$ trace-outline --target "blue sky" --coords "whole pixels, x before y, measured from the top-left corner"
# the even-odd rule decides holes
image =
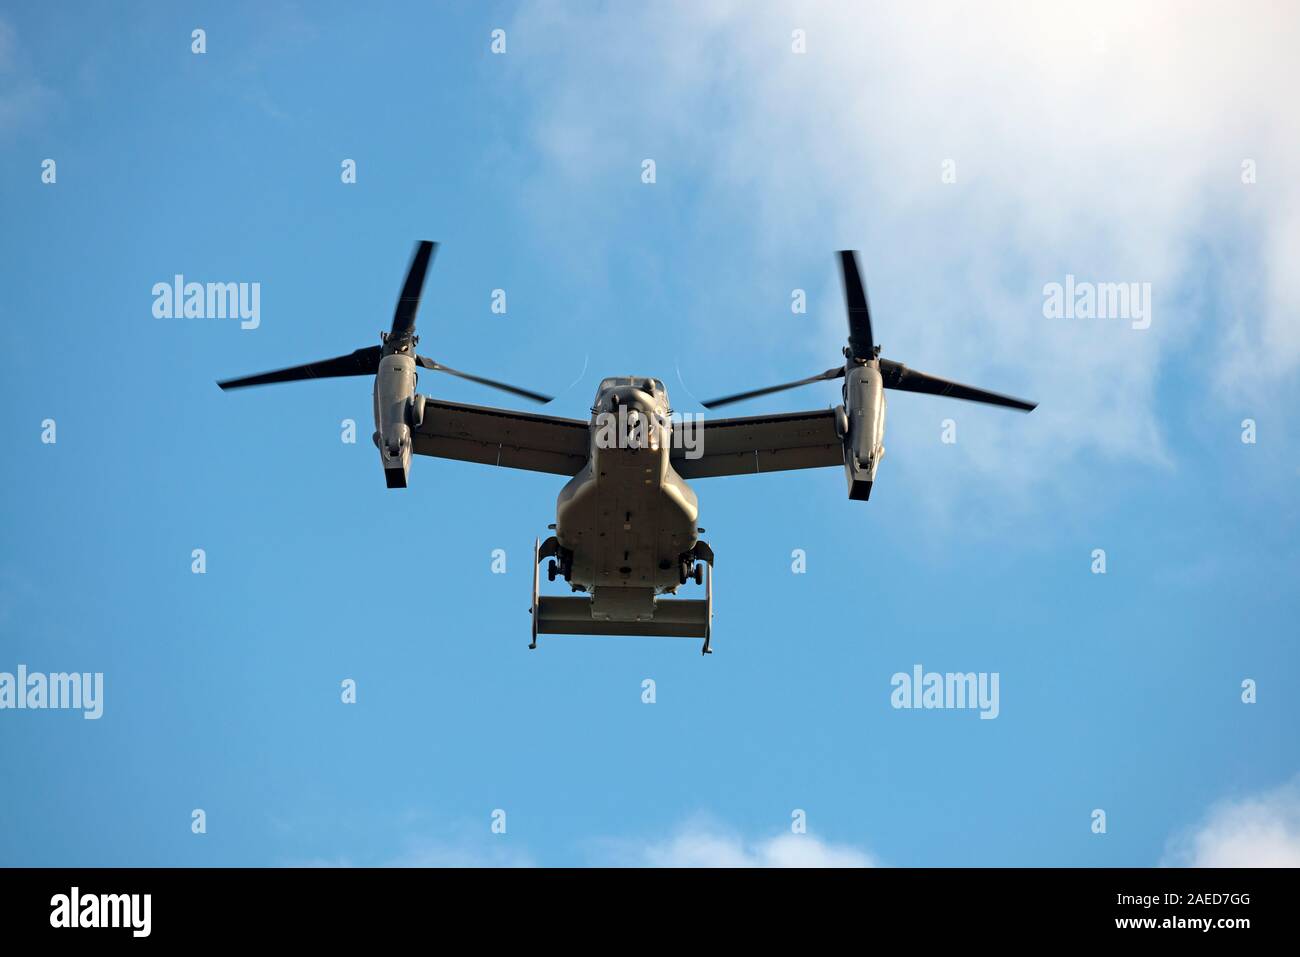
[[[174,10],[65,6],[0,16],[0,365],[6,499],[0,566],[0,670],[104,672],[104,715],[0,710],[0,864],[748,863],[841,860],[899,865],[1149,865],[1299,853],[1297,664],[1297,290],[1285,267],[1299,224],[1294,121],[1271,53],[1296,33],[1294,11],[1237,22],[1219,6],[1190,26],[1162,8],[1031,15],[991,6],[982,33],[948,9],[718,8],[597,6],[233,4]],[[221,394],[213,380],[352,351],[387,327],[414,240],[441,241],[420,312],[421,351],[451,365],[560,394],[547,412],[583,418],[602,375],[660,375],[680,411],[700,411],[694,398],[812,374],[836,363],[845,331],[831,251],[859,247],[884,354],[927,371],[1041,401],[1032,415],[892,393],[886,456],[870,503],[847,502],[841,470],[697,481],[702,521],[718,559],[714,656],[685,641],[555,638],[527,651],[531,545],[552,521],[561,478],[417,458],[408,491],[386,490],[369,436],[370,379],[346,379]],[[920,663],[928,670],[1000,673],[1000,715],[892,709],[890,676]],[[1044,318],[1042,286],[1066,277],[1153,283],[1153,324]],[[191,280],[261,282],[261,324],[153,318],[151,287],[179,272]],[[738,406],[736,415],[837,403],[832,384]],[[512,404],[479,387],[426,372],[420,391],[457,402]],[[788,841],[793,810],[806,811],[809,834]],[[807,290],[808,314],[791,314],[791,290]],[[357,444],[340,442],[342,419],[358,421]],[[342,160],[357,161],[357,184],[340,183]],[[489,311],[495,288],[507,290],[507,315]],[[343,679],[357,681],[358,703],[340,703]],[[207,574],[191,574],[192,549],[206,550]],[[207,30],[207,53],[190,53],[194,28]],[[190,833],[194,808],[207,812],[207,834]],[[1241,702],[1242,680],[1258,682],[1258,703]],[[494,28],[506,30],[507,53],[488,50]],[[506,550],[508,573],[492,574],[492,550]],[[57,182],[41,183],[43,159],[57,160]],[[882,51],[856,63],[855,43]]]

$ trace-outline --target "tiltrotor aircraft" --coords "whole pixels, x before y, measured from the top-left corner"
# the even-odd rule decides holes
[[[540,634],[629,635],[703,638],[703,653],[711,652],[713,550],[700,538],[698,498],[686,481],[701,478],[842,465],[851,500],[868,500],[882,456],[887,389],[943,395],[1031,412],[1035,404],[922,373],[880,356],[855,252],[838,253],[850,326],[844,364],[807,378],[703,402],[709,409],[823,380],[843,378],[843,404],[833,409],[701,421],[674,418],[662,380],[630,375],[601,380],[588,421],[448,402],[416,393],[417,367],[440,371],[545,404],[551,398],[527,389],[462,372],[417,353],[416,316],[426,272],[437,245],[424,240],[416,246],[389,332],[380,334],[381,343],[339,357],[219,383],[222,389],[315,378],[374,375],[375,441],[389,488],[406,488],[413,453],[567,476],[558,498],[553,535],[534,547],[531,649]],[[540,596],[538,566],[547,559],[549,581],[562,576],[575,595]],[[705,587],[705,599],[667,599],[690,580]]]

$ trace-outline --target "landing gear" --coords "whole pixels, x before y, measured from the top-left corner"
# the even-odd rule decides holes
[[[574,552],[560,546],[556,537],[534,543],[533,580],[530,608],[531,630],[530,649],[536,649],[541,634],[622,635],[703,638],[702,654],[711,655],[713,554],[707,543],[697,541],[690,551],[678,556],[678,576],[682,585],[693,579],[704,587],[704,599],[671,597],[678,591],[671,578],[672,558],[659,559],[657,582],[639,587],[611,586],[609,595],[599,594],[590,581],[572,581]],[[590,592],[592,597],[542,596],[539,589],[541,565],[547,563],[547,578],[552,581],[563,575],[574,592]]]
[[[712,574],[714,555],[708,544],[702,541],[697,541],[691,552],[683,554],[679,560],[679,584],[684,584],[693,579],[696,584],[705,586],[704,613],[704,643],[701,654],[711,654],[712,596]]]
[[[536,649],[540,623],[541,605],[539,585],[541,561],[547,560],[547,577],[549,581],[555,581],[557,577],[569,578],[572,571],[573,556],[569,550],[561,548],[556,537],[552,536],[544,542],[535,539],[533,571],[532,603],[529,610],[532,617],[532,633],[529,649]]]
[[[711,548],[704,541],[697,541],[692,550],[680,556],[678,567],[679,584],[684,585],[692,578],[697,585],[704,585],[704,565],[712,566],[714,558]]]
[[[684,560],[679,563],[679,584],[683,585],[692,579],[698,585],[702,585],[704,581],[704,562],[689,560]]]
[[[573,555],[570,551],[559,546],[557,539],[553,536],[538,545],[535,556],[535,565],[548,558],[552,559],[547,563],[547,576],[549,581],[554,581],[559,577],[568,580],[572,572]]]
[[[539,540],[535,539],[532,584],[532,599],[529,611],[531,618],[531,638],[529,646],[530,651],[536,649],[540,615],[539,602],[539,569],[541,544]]]
[[[712,596],[712,555],[710,551],[710,559],[707,572],[705,602],[705,622],[704,643],[702,649],[702,655],[711,655],[711,635],[713,611]],[[697,583],[703,574],[704,562],[699,562],[696,567]]]

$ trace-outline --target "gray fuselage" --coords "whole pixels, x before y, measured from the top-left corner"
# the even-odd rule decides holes
[[[592,618],[619,621],[652,620],[655,595],[677,590],[683,576],[682,564],[698,541],[698,504],[696,495],[670,464],[673,436],[667,392],[659,380],[646,377],[622,377],[603,380],[592,408],[590,460],[563,488],[557,500],[556,540],[567,557],[568,581],[575,589],[592,593]]]

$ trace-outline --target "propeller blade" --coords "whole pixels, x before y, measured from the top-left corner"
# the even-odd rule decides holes
[[[860,273],[856,251],[843,250],[839,252],[842,282],[848,315],[850,352],[855,359],[873,359],[875,343],[871,325],[870,310],[866,292]]]
[[[218,385],[223,390],[275,383],[321,378],[367,375],[372,375],[377,372],[382,350],[379,345],[359,349],[347,355],[245,377],[220,381]]]
[[[749,399],[790,389],[820,381],[838,378],[844,376],[844,367],[835,367],[824,372],[804,379],[782,384],[744,392],[709,400],[701,403],[705,408],[714,408]]]
[[[1028,412],[1036,409],[1036,403],[984,390],[907,368],[900,363],[882,359],[880,365],[884,387],[890,389],[950,397],[1006,407]]]
[[[448,367],[424,356],[417,356],[416,360],[419,365],[427,369],[438,371],[494,388],[544,404],[552,401],[553,397],[497,381],[481,377]]]
[[[437,247],[436,243],[425,240],[418,243],[409,267],[400,297],[395,310],[391,334],[400,336],[414,332],[418,308],[428,266]]]

